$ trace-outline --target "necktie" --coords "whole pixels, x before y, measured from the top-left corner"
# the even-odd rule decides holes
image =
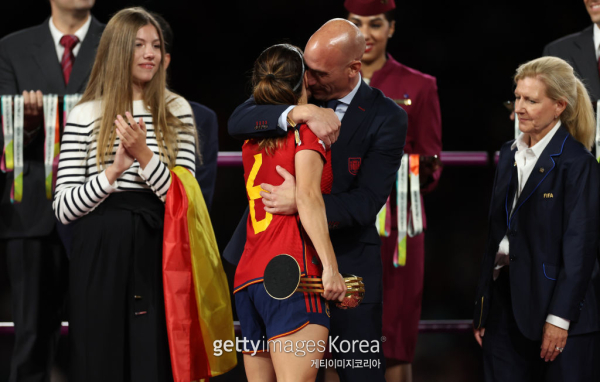
[[[65,85],[67,85],[69,81],[70,76],[75,59],[73,52],[74,47],[76,46],[79,41],[78,37],[74,35],[65,35],[60,39],[60,43],[65,49],[62,57],[61,64]]]
[[[326,107],[334,110],[335,111],[339,102],[337,99],[333,99],[328,101],[327,100]]]

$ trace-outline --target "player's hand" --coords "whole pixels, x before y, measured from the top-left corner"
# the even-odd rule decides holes
[[[130,168],[134,161],[134,159],[127,151],[124,147],[122,142],[120,142],[116,152],[115,158],[113,163],[107,168],[106,173],[107,178],[110,184],[113,184],[120,175],[125,171]]]
[[[31,90],[30,92],[26,91],[23,91],[24,110],[24,129],[27,131],[31,131],[43,124],[43,95],[40,90],[36,91]]]
[[[474,336],[478,344],[482,347],[482,343],[485,331],[485,328],[473,328]]]
[[[338,117],[332,109],[319,107],[311,104],[297,106],[291,110],[288,116],[296,123],[306,123],[312,132],[329,147],[337,140],[340,132],[341,123]]]
[[[541,350],[540,357],[544,359],[547,363],[549,361],[551,362],[555,360],[558,355],[560,355],[561,351],[560,349],[564,349],[567,343],[568,331],[564,329],[558,327],[549,323],[545,323],[543,330],[543,341],[541,346]]]
[[[340,302],[344,299],[347,289],[345,282],[342,276],[337,269],[335,270],[331,267],[324,267],[322,277],[323,287],[324,291],[322,295],[326,300],[335,301],[340,301]]]
[[[290,215],[297,213],[296,196],[296,185],[294,176],[290,174],[287,170],[280,166],[276,166],[276,170],[280,176],[285,180],[279,187],[264,183],[260,185],[263,190],[259,193],[263,199],[264,208],[266,212],[273,214]]]

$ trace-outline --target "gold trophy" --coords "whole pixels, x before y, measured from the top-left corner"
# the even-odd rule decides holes
[[[263,283],[266,291],[272,298],[280,300],[287,299],[297,292],[308,293],[324,293],[322,278],[316,277],[302,277],[300,267],[296,259],[291,256],[286,254],[282,254],[274,257],[267,265],[264,274]],[[364,298],[365,290],[362,278],[354,275],[342,274],[347,287],[347,291],[345,297],[342,302],[337,302],[336,306],[341,309],[348,309],[357,307]]]

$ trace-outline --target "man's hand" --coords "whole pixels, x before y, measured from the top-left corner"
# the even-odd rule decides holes
[[[280,166],[276,166],[276,170],[280,176],[285,180],[279,187],[264,183],[260,185],[263,190],[259,193],[263,199],[263,203],[265,206],[265,211],[272,214],[291,215],[297,213],[296,196],[296,185],[294,176],[290,174],[287,170]]]
[[[306,123],[312,132],[328,146],[331,146],[338,138],[340,132],[341,122],[333,110],[328,108],[323,108],[310,104],[300,105],[293,108],[287,116],[296,123]]]
[[[546,362],[550,361],[554,361],[561,351],[556,348],[564,349],[566,345],[568,335],[568,331],[558,327],[549,323],[545,323],[543,330],[543,341],[542,341],[540,357],[546,360]]]
[[[27,132],[31,132],[38,127],[43,124],[43,95],[41,91],[32,91],[28,92],[23,90],[24,110],[24,128]]]
[[[481,328],[477,329],[478,328],[473,328],[474,336],[478,344],[482,347],[482,343],[485,331],[485,328]]]

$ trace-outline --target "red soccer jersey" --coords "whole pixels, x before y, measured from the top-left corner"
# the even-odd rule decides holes
[[[247,223],[247,236],[244,251],[236,271],[234,282],[234,293],[253,283],[262,282],[265,268],[269,261],[274,257],[281,254],[287,254],[292,256],[298,261],[302,275],[316,276],[322,273],[318,256],[308,237],[302,228],[298,215],[273,215],[266,212],[260,194],[260,184],[265,183],[277,185],[282,183],[282,178],[276,171],[276,165],[281,166],[295,176],[294,158],[296,153],[302,150],[313,150],[319,152],[323,157],[328,159],[326,153],[325,146],[310,130],[306,125],[300,125],[297,139],[293,130],[289,132],[283,144],[270,155],[264,150],[259,150],[258,143],[254,140],[246,141],[243,146],[242,153],[245,180],[250,212]],[[332,183],[331,168],[330,160],[326,160],[321,187],[323,191],[330,192]]]

